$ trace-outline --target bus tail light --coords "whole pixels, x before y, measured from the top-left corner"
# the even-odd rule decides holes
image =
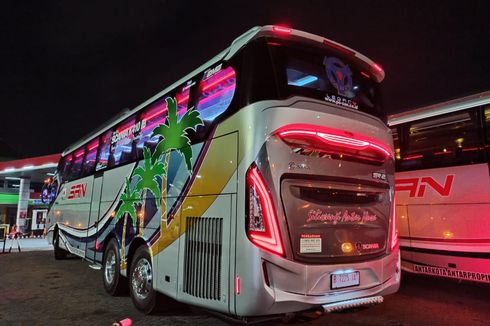
[[[253,165],[247,170],[247,196],[248,202],[246,227],[247,235],[251,242],[262,249],[284,257],[284,249],[281,237],[276,213],[273,201],[269,190],[257,166]]]
[[[361,161],[365,163],[376,164],[381,164],[388,159],[394,157],[390,147],[379,141],[360,134],[356,134],[341,130],[330,128],[311,125],[299,124],[294,124],[285,126],[276,131],[277,135],[287,144],[291,147],[309,151],[326,153],[339,159]]]
[[[393,194],[392,207],[391,213],[392,219],[391,225],[390,240],[390,248],[392,252],[394,248],[395,248],[398,242],[398,232],[396,220],[396,208],[395,193]]]
[[[291,28],[283,26],[272,26],[272,30],[277,33],[284,34],[291,34],[292,30]]]

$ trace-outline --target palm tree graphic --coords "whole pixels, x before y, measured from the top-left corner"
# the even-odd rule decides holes
[[[192,152],[190,139],[188,137],[188,130],[196,130],[197,127],[204,125],[203,121],[200,117],[200,113],[192,108],[189,110],[178,120],[177,109],[177,104],[175,98],[168,97],[166,100],[168,112],[166,123],[161,124],[153,130],[151,137],[156,136],[161,136],[162,138],[157,145],[153,154],[153,160],[159,160],[163,154],[165,154],[164,165],[165,172],[168,171],[169,152],[175,150],[183,157],[189,174],[192,174]],[[162,194],[161,198],[162,220],[166,214],[166,186],[167,178],[165,173],[162,179],[162,186],[161,188]],[[167,216],[166,220],[167,228],[171,221]]]
[[[142,207],[139,216],[140,221],[139,226],[139,235],[143,235],[145,205],[147,200],[147,191],[150,191],[153,195],[157,208],[161,207],[158,198],[161,191],[160,184],[158,183],[157,176],[161,177],[165,174],[166,170],[164,165],[161,161],[153,159],[149,148],[145,147],[144,146],[143,151],[144,162],[143,166],[137,167],[133,173],[133,177],[137,176],[140,178],[135,189],[142,197]]]
[[[122,216],[124,216],[122,240],[121,251],[122,249],[121,258],[121,268],[126,268],[125,243],[126,234],[126,230],[128,215],[132,218],[133,225],[136,225],[137,219],[137,214],[135,206],[136,204],[140,203],[140,197],[137,191],[132,191],[130,187],[130,183],[128,178],[126,176],[126,186],[125,190],[121,196],[122,203],[117,212],[114,218],[114,223],[117,223]]]

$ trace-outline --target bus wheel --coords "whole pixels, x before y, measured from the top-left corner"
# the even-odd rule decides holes
[[[150,254],[146,246],[140,246],[136,251],[133,257],[130,267],[129,281],[130,287],[130,293],[133,303],[137,309],[146,314],[152,313],[155,309],[157,305],[157,294],[153,287],[153,282],[154,272],[152,267]]]
[[[67,256],[67,251],[64,250],[59,247],[60,238],[59,237],[59,230],[56,230],[54,236],[53,244],[54,250],[54,254],[55,260],[61,260],[66,258]]]
[[[112,296],[115,296],[123,293],[127,285],[125,278],[120,274],[120,259],[118,247],[116,239],[112,238],[107,245],[104,252],[102,268],[103,272],[102,279],[103,277],[103,284],[106,292]]]

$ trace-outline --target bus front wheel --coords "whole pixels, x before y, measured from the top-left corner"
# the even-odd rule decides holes
[[[104,274],[102,275],[104,287],[106,292],[112,296],[115,296],[121,294],[125,291],[127,284],[126,280],[120,273],[120,259],[118,247],[116,239],[112,238],[107,245],[104,252],[102,269]]]
[[[129,278],[130,290],[130,294],[134,305],[139,310],[146,314],[152,313],[155,309],[157,305],[157,294],[153,287],[153,282],[154,272],[152,266],[150,254],[146,246],[140,246],[136,251],[131,262]]]

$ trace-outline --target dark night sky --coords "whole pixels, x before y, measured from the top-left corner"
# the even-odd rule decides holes
[[[385,106],[392,113],[490,89],[490,1],[426,1],[339,1],[315,0],[287,1],[147,1],[8,1],[0,3],[0,78],[1,122],[0,137],[24,156],[40,155],[60,152],[68,145],[85,135],[124,108],[132,108],[191,71],[229,45],[233,39],[255,25],[282,24],[324,36],[356,49],[382,65],[386,72],[384,87]]]

